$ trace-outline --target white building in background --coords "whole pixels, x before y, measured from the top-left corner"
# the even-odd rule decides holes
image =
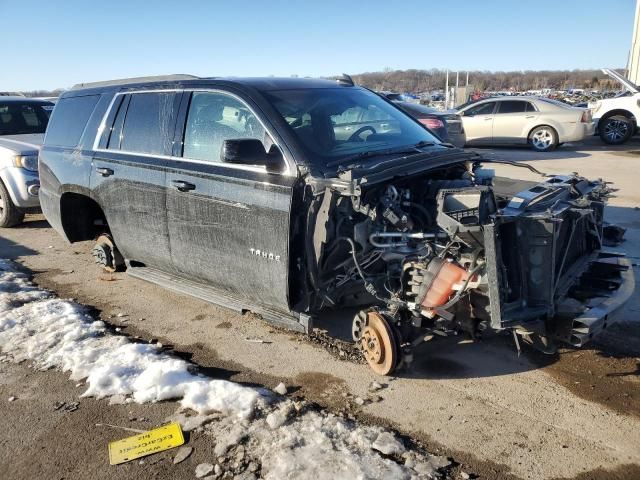
[[[640,84],[640,0],[637,0],[636,7],[633,34],[628,63],[628,76],[629,80],[636,84]]]

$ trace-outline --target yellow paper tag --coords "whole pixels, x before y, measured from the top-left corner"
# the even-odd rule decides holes
[[[111,466],[123,463],[145,456],[167,450],[184,444],[184,438],[179,424],[174,422],[152,430],[130,437],[109,443],[109,457]]]

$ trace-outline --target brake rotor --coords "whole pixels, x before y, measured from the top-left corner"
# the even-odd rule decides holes
[[[366,360],[374,372],[380,375],[387,375],[395,369],[398,361],[398,350],[392,330],[385,318],[377,312],[373,311],[368,313],[366,326],[363,328],[360,343],[362,349]]]

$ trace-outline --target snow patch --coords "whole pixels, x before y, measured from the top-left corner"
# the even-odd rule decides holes
[[[174,416],[186,430],[204,432],[215,437],[214,455],[221,461],[234,462],[239,458],[248,465],[261,464],[260,476],[266,480],[295,479],[333,480],[340,479],[393,479],[440,478],[437,469],[448,464],[448,460],[413,452],[408,457],[403,444],[390,432],[378,427],[362,426],[324,411],[306,410],[304,403],[273,395],[264,390],[245,387],[228,381],[212,379],[193,373],[193,365],[162,352],[157,345],[133,343],[124,337],[111,334],[103,322],[93,320],[82,305],[60,299],[36,287],[10,262],[0,259],[0,349],[14,361],[28,360],[39,369],[57,368],[70,373],[71,379],[88,388],[82,395],[108,399],[113,404],[157,402],[163,400],[179,400],[183,410]],[[195,474],[199,478],[222,471],[219,465],[205,463],[197,466]],[[187,408],[198,414],[189,416]],[[401,463],[401,455],[407,459],[406,464]]]
[[[33,285],[24,274],[20,273],[7,260],[0,260],[0,348],[16,361],[30,360],[41,369],[58,368],[69,373],[73,381],[84,379],[88,387],[82,395],[99,398],[128,395],[138,404],[172,399],[179,400],[182,406],[203,414],[217,411],[245,418],[252,414],[260,395],[255,389],[247,388],[228,381],[211,379],[191,372],[192,366],[186,362],[162,353],[156,345],[131,343],[126,337],[111,335],[103,322],[93,320],[86,312],[85,308],[72,302],[59,299]]]

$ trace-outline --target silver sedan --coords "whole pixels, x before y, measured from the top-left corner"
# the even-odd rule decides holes
[[[566,142],[580,141],[595,133],[590,111],[586,109],[575,108],[551,99],[539,97],[503,97],[485,99],[463,107],[458,112],[462,117],[464,129],[466,133],[466,146],[528,144],[536,151],[549,151]]]

